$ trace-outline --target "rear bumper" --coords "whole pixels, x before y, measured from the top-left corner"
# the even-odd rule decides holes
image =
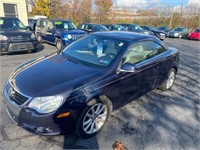
[[[1,44],[0,49],[1,53],[5,54],[8,53],[16,52],[29,51],[34,50],[36,49],[38,44],[36,40],[32,41],[22,42],[1,42],[0,46]]]

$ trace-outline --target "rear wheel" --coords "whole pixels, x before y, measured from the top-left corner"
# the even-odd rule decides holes
[[[102,129],[106,122],[109,116],[111,111],[111,107],[108,101],[104,100],[102,100],[102,101],[95,104],[91,106],[87,106],[81,114],[77,122],[76,127],[76,134],[80,136],[80,137],[87,138],[91,137],[95,135]]]
[[[41,35],[38,33],[36,37],[38,42],[40,43],[44,43],[43,42]]]
[[[176,72],[174,68],[172,69],[171,69],[167,76],[167,77],[163,83],[159,88],[164,91],[166,91],[170,89],[171,89],[171,88],[173,85],[175,80]]]

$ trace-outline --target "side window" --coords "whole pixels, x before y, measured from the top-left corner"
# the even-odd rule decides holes
[[[124,59],[123,63],[128,62],[134,64],[138,63],[151,58],[158,55],[159,54],[165,51],[163,47],[160,45],[152,41],[143,41],[145,42],[140,42],[136,44],[132,45],[129,47]]]
[[[161,53],[163,53],[165,50],[162,46],[157,43],[156,43],[152,41],[145,41],[147,42],[143,42],[143,48],[144,52],[143,50],[143,55],[145,59],[146,60],[158,55]]]
[[[80,26],[80,29],[84,29],[85,27],[84,23],[83,25]]]
[[[42,28],[47,26],[47,20],[44,20],[44,18],[41,22],[41,26]]]
[[[92,29],[90,25],[86,25],[85,28],[87,31],[91,31]]]
[[[96,26],[95,26],[94,30],[96,31],[100,31],[100,26],[98,25]]]
[[[36,26],[40,26],[41,22],[41,20],[39,18],[36,23]]]
[[[129,62],[130,63],[134,64],[140,62],[144,60],[143,51],[143,47],[142,43],[138,43],[138,44],[130,46],[126,55],[123,63]]]
[[[53,22],[51,21],[47,21],[47,29],[49,30],[53,30],[54,29]]]

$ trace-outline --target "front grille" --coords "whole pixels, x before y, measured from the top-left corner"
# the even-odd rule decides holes
[[[80,34],[78,35],[72,35],[72,37],[73,41],[74,41],[85,35],[86,34]]]
[[[27,37],[11,37],[11,41],[16,42],[24,41],[28,41],[30,39]]]
[[[28,97],[23,96],[23,95],[16,91],[13,87],[9,86],[7,86],[7,92],[10,100],[14,102],[19,105],[21,105],[25,103],[28,99]]]
[[[27,43],[18,43],[10,44],[9,51],[20,51],[29,50],[33,50],[34,48],[33,44],[29,42],[25,42]]]

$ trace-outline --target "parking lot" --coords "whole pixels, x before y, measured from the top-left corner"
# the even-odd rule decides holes
[[[97,135],[88,139],[81,139],[74,134],[70,134],[63,136],[40,136],[34,135],[15,125],[13,123],[8,116],[3,104],[3,86],[9,75],[16,67],[25,62],[34,58],[53,53],[57,51],[55,47],[47,44],[40,45],[38,53],[23,53],[6,55],[0,57],[0,100],[0,149],[10,150],[13,149],[17,150],[26,149],[76,149],[112,149],[113,143],[117,140],[122,142],[124,146],[131,150],[146,149],[146,150],[165,149],[200,149],[200,111],[200,97],[199,93],[200,85],[199,77],[200,73],[200,54],[200,42],[181,39],[171,39],[167,38],[164,42],[170,47],[177,47],[180,51],[180,64],[175,84],[169,92],[162,92],[159,90],[155,90],[147,95],[140,98],[132,102],[112,113],[107,123],[101,132]]]

